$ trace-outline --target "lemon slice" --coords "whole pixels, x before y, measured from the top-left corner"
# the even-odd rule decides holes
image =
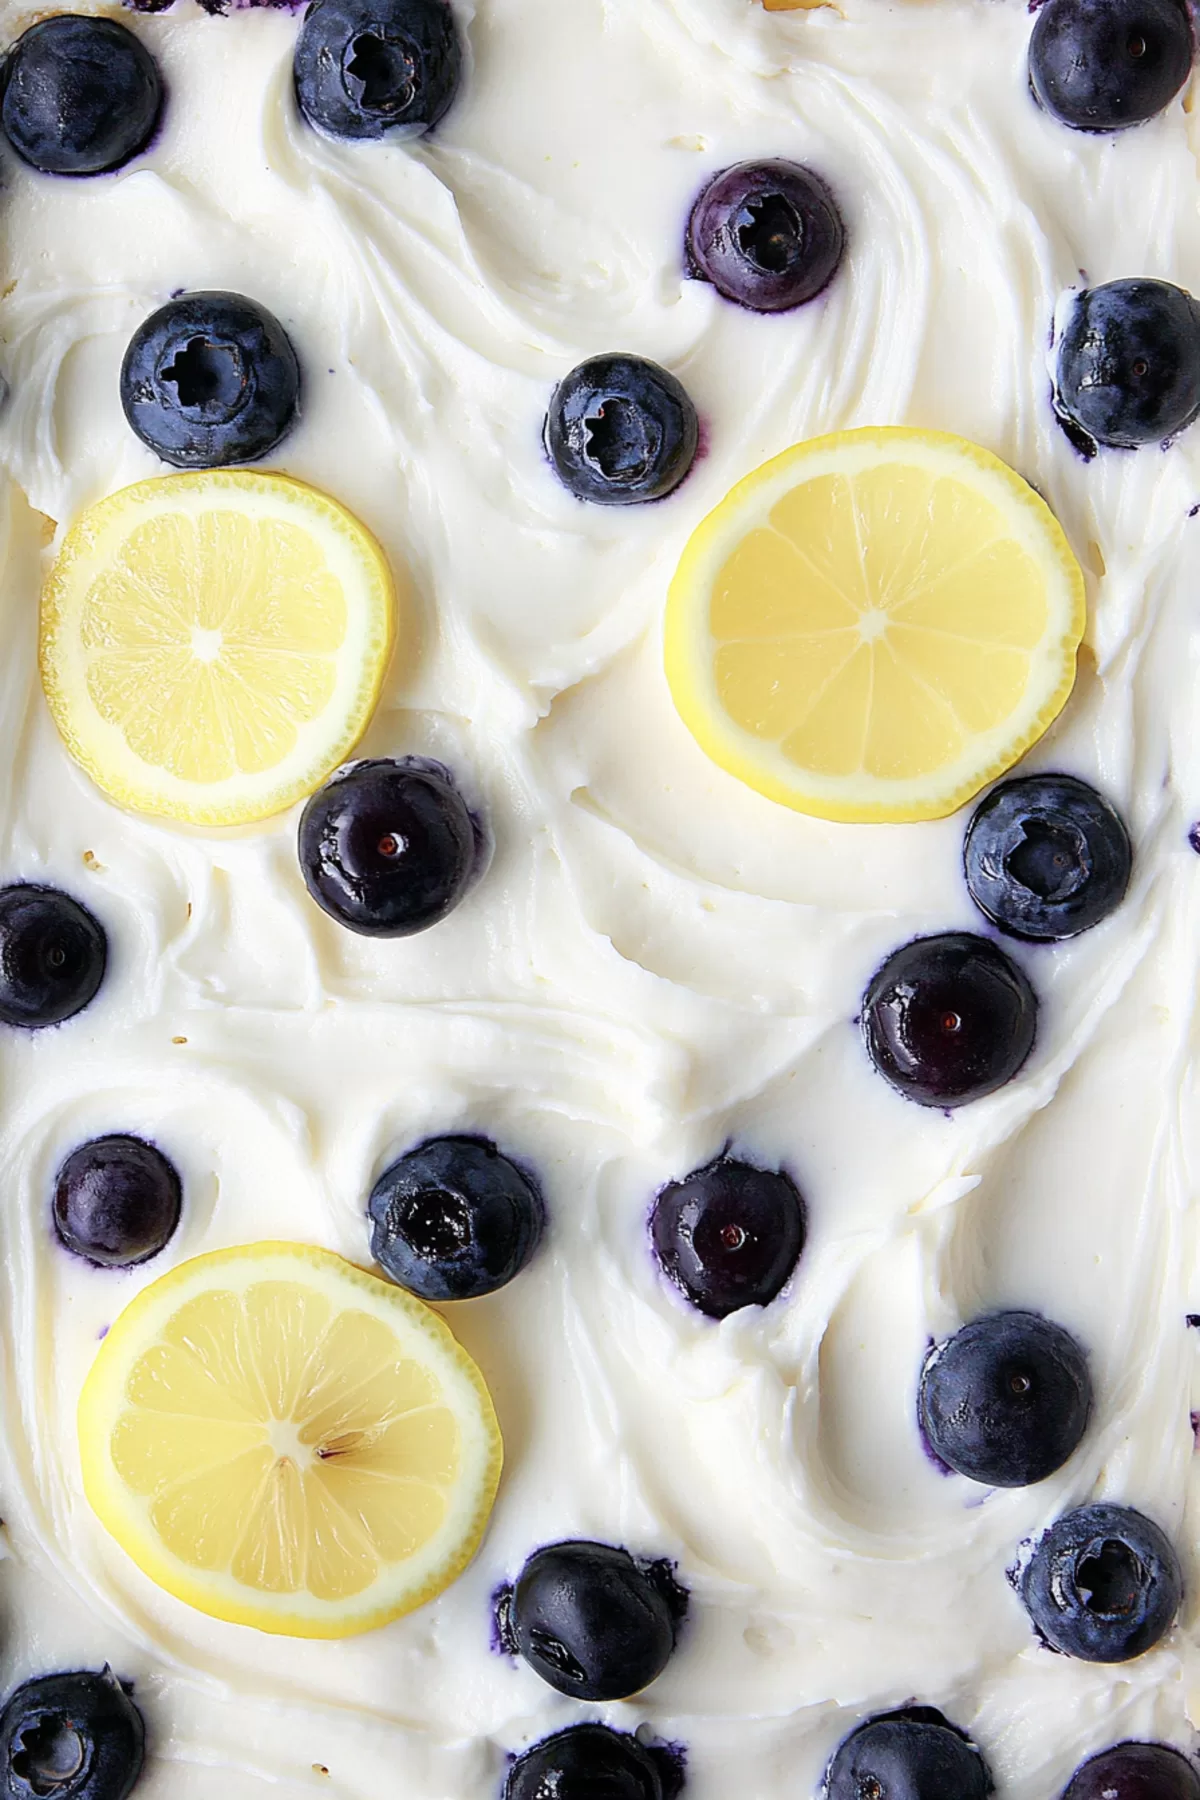
[[[345,508],[317,490],[275,473],[225,470],[171,475],[126,488],[87,510],[65,539],[43,595],[40,656],[43,684],[52,713],[70,753],[112,799],[132,810],[206,826],[242,824],[278,813],[317,787],[352,751],[376,706],[392,650],[395,606],[392,580],[381,548]]]
[[[166,1591],[213,1617],[275,1634],[338,1639],[369,1630],[432,1599],[463,1570],[482,1536],[498,1484],[503,1450],[494,1411],[481,1375],[440,1318],[412,1296],[320,1249],[281,1243],[263,1243],[193,1258],[148,1287],[122,1313],[104,1340],[82,1391],[77,1418],[85,1493],[100,1521],[137,1565]]]
[[[856,430],[797,445],[750,475],[701,523],[687,546],[670,590],[665,623],[665,667],[677,709],[706,754],[759,792],[802,812],[844,821],[912,821],[946,816],[1017,761],[1055,719],[1070,693],[1086,615],[1083,575],[1055,518],[1033,489],[989,452],[951,435],[895,428]]]

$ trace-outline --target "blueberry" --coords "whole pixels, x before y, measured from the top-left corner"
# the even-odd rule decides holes
[[[658,1567],[645,1568],[625,1550],[594,1542],[568,1541],[541,1549],[530,1557],[513,1589],[509,1623],[516,1650],[546,1683],[576,1700],[609,1701],[625,1699],[641,1691],[663,1671],[675,1647],[677,1623],[686,1609],[686,1597]]]
[[[861,1019],[867,1049],[876,1068],[900,1093],[920,1104],[949,1108],[979,1099],[1004,1085],[1020,1070],[1032,1048],[1036,1032],[1037,1000],[1026,977],[1001,950],[985,939],[966,933],[952,933],[914,940],[893,953],[875,974],[864,996]]]
[[[787,1174],[767,1172],[724,1156],[659,1193],[650,1220],[651,1239],[661,1268],[698,1310],[712,1318],[722,1319],[745,1306],[770,1304],[788,1281],[802,1252],[806,1236],[806,1207],[800,1192]]]
[[[487,1140],[461,1136],[433,1138],[394,1162],[377,1181],[369,1200],[373,1257],[395,1282],[428,1301],[472,1299],[497,1291],[515,1278],[530,1261],[542,1237],[545,1221],[542,1197],[533,1182]]]
[[[153,134],[163,105],[163,88],[157,65],[136,36],[124,26],[108,18],[60,14],[42,20],[25,32],[10,51],[0,76],[3,89],[0,119],[11,146],[22,160],[46,174],[88,176],[113,170],[143,151]]]
[[[140,1713],[110,1669],[102,1673],[80,1672],[56,1674],[29,1681],[13,1693],[0,1714],[0,1768],[3,1772],[3,1800],[124,1800],[142,1772],[145,1727]]]
[[[365,936],[400,937],[421,932],[443,920],[463,899],[479,866],[479,840],[473,819],[448,770],[422,759],[364,761],[336,775],[308,801],[300,821],[298,849],[302,874],[311,897],[338,923]]]
[[[1020,1577],[1020,1595],[1035,1627],[1050,1646],[1070,1656],[1097,1663],[1125,1662],[1152,1648],[1171,1627],[1182,1600],[1182,1580],[1179,1562],[1170,1541],[1156,1525],[1133,1509],[1104,1504],[1085,1507],[1060,1517],[1038,1542]]]
[[[461,74],[462,49],[449,0],[317,0],[308,10],[298,37],[294,61],[295,91],[300,109],[310,124],[332,138],[354,140],[413,137],[426,131],[443,117],[455,97]]]
[[[1149,279],[1118,280],[1079,294],[1059,345],[1056,376],[1056,405],[1061,415],[1090,441],[1122,449],[1161,442],[1189,426],[1200,413],[1200,305],[1189,293],[1171,284]]]
[[[1101,132],[1116,131],[1145,122],[1163,110],[1186,83],[1194,54],[1191,25],[1181,0],[1047,0],[1037,14],[1030,41],[1029,70],[1033,94],[1047,112],[1062,123],[1075,129]]]
[[[935,1709],[915,1706],[899,1712],[881,1715],[860,1725],[838,1747],[827,1770],[824,1787],[825,1800],[986,1800],[992,1785],[987,1767],[977,1748]]]
[[[551,400],[545,424],[546,448],[559,479],[578,499],[604,505],[622,505],[661,499],[676,489],[690,470],[698,449],[699,427],[694,405],[678,380],[660,366],[634,355],[613,354],[594,357],[577,366],[558,386]]]
[[[636,1738],[599,1724],[579,1724],[537,1743],[515,1760],[509,1770],[504,1789],[504,1800],[663,1800],[664,1787],[655,1757]]]
[[[1200,1777],[1190,1761],[1177,1750],[1161,1743],[1124,1742],[1103,1751],[1087,1760],[1076,1770],[1064,1792],[1061,1800],[1200,1800]]]
[[[1003,783],[989,794],[973,816],[965,842],[964,861],[968,888],[977,906],[1002,932],[1030,941],[1053,941],[1071,938],[1099,924],[1122,903],[1130,879],[1132,852],[1128,831],[1114,808],[1088,784],[1068,775],[1033,775]]]
[[[782,159],[738,164],[715,177],[699,196],[691,213],[687,235],[688,260],[695,275],[710,282],[724,298],[760,313],[774,313],[792,309],[814,298],[828,285],[844,255],[845,229],[833,196],[820,177],[802,166]]]
[[[299,410],[300,372],[294,348],[282,326],[263,306],[241,296],[222,292],[196,292],[169,301],[142,324],[128,346],[121,371],[120,391],[127,422],[138,437],[164,461],[180,468],[203,469],[258,460],[275,448],[293,427]]]
[[[931,1353],[921,1376],[920,1423],[930,1447],[942,1462],[970,1479],[998,1487],[1022,1487],[1045,1479],[1069,1458],[1085,1433],[1091,1405],[1091,1383],[1085,1354],[1065,1329],[1035,1314],[1013,1311],[976,1319]]]
[[[0,1023],[34,1030],[62,1023],[87,1007],[101,987],[107,967],[107,937],[102,927],[82,905],[56,889],[17,884],[0,891]]]
[[[179,1223],[183,1188],[176,1168],[158,1149],[136,1137],[117,1134],[90,1141],[72,1152],[57,1173],[52,1212],[58,1236],[69,1251],[100,1267],[130,1267],[157,1255],[171,1239]]]

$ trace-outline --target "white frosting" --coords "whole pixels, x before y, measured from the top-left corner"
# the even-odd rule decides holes
[[[93,1008],[59,1032],[0,1036],[3,1275],[3,1679],[107,1660],[136,1682],[151,1734],[144,1800],[258,1800],[264,1783],[361,1799],[482,1800],[500,1784],[505,1753],[579,1717],[598,1716],[687,1744],[693,1800],[808,1795],[836,1741],[865,1714],[918,1695],[976,1735],[1006,1796],[1050,1800],[1083,1755],[1129,1734],[1191,1744],[1200,1706],[1198,1514],[1189,1413],[1200,1375],[1186,1311],[1199,1308],[1196,979],[1200,870],[1185,833],[1200,809],[1198,430],[1170,449],[1077,460],[1050,415],[1046,348],[1055,307],[1072,285],[1148,273],[1200,291],[1196,129],[1184,103],[1118,140],[1071,134],[1037,111],[1025,87],[1029,17],[1020,0],[842,1],[839,10],[768,14],[748,0],[481,0],[458,11],[471,50],[461,98],[434,138],[414,146],[332,145],[299,125],[289,94],[294,17],[254,10],[211,19],[184,0],[166,15],[126,18],[162,62],[171,96],[152,152],[118,176],[72,183],[4,165],[0,366],[9,383],[0,707],[2,878],[50,879],[82,897],[112,933],[111,975]],[[978,924],[958,871],[964,816],[925,827],[838,827],[786,813],[710,766],[674,716],[658,663],[664,586],[691,528],[740,475],[802,437],[890,421],[961,431],[1005,456],[1047,495],[1088,571],[1091,621],[1075,697],[1030,762],[1094,779],[1126,813],[1138,848],[1133,889],[1116,918],[1070,947],[1015,950],[1043,1000],[1038,1046],[1018,1081],[949,1118],[905,1104],[869,1068],[853,1021],[865,982],[886,952],[919,932]],[[283,318],[306,370],[304,421],[274,461],[358,510],[411,580],[420,655],[395,672],[364,750],[442,756],[493,823],[496,859],[462,910],[424,937],[380,945],[341,931],[307,900],[294,856],[295,817],[229,838],[184,832],[116,812],[68,762],[44,707],[33,664],[43,513],[64,527],[86,503],[159,468],[123,423],[116,372],[134,326],[178,288],[243,290]],[[503,1294],[450,1311],[495,1392],[509,1459],[494,1523],[475,1566],[432,1607],[343,1645],[274,1640],[204,1619],[154,1589],[103,1534],[82,1498],[72,1414],[100,1331],[159,1267],[206,1249],[279,1234],[366,1259],[365,1194],[388,1158],[432,1131],[484,1131],[541,1172],[553,1225],[539,1261]],[[1041,1307],[1083,1338],[1098,1387],[1094,1424],[1065,1470],[1031,1490],[989,1494],[926,1461],[913,1422],[923,1348],[987,1307]],[[693,1596],[690,1626],[663,1677],[628,1705],[579,1709],[489,1649],[489,1594],[540,1542],[587,1534],[676,1559]],[[1093,1496],[1144,1506],[1178,1542],[1191,1592],[1177,1631],[1135,1664],[1095,1668],[1039,1650],[1003,1572],[1023,1538]],[[648,1256],[644,1218],[655,1190],[727,1143],[793,1171],[810,1201],[811,1239],[794,1285],[775,1306],[710,1325],[667,1290]],[[849,257],[826,297],[777,320],[744,314],[681,273],[687,207],[714,170],[769,153],[811,163],[835,188],[849,225]],[[580,506],[554,482],[538,442],[548,392],[577,360],[608,348],[647,353],[680,375],[704,416],[708,454],[668,503],[623,511]],[[123,1128],[154,1136],[185,1174],[186,1218],[161,1263],[125,1275],[94,1271],[56,1250],[46,1216],[52,1171],[87,1136]],[[2,0],[5,44],[43,9]]]

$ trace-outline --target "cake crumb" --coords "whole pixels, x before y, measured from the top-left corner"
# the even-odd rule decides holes
[[[312,1768],[313,1772],[321,1776],[328,1777],[330,1773],[329,1769],[326,1765],[319,1763],[313,1763]]]
[[[171,1041],[175,1045],[187,1045],[188,1040],[186,1036],[174,1036]]]

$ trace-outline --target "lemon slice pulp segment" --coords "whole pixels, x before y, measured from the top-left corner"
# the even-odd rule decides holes
[[[353,750],[377,703],[393,646],[395,593],[384,553],[365,528],[335,501],[311,487],[272,472],[221,470],[170,475],[125,489],[89,508],[68,532],[42,596],[40,662],[46,696],[66,746],[99,787],[127,809],[206,826],[242,824],[271,816],[313,791]]]
[[[499,1428],[482,1376],[439,1317],[412,1296],[325,1251],[301,1245],[262,1243],[194,1258],[153,1283],[125,1309],[104,1340],[80,1396],[78,1424],[85,1493],[101,1522],[142,1571],[171,1594],[213,1617],[275,1634],[339,1639],[371,1629],[434,1598],[463,1570],[479,1543],[496,1493],[502,1456]]]
[[[676,707],[698,742],[714,761],[761,793],[804,813],[855,822],[923,820],[950,814],[1020,758],[1057,716],[1070,692],[1085,621],[1084,578],[1061,529],[1040,495],[993,454],[954,436],[900,428],[857,430],[800,444],[751,474],[701,523],[687,546],[671,587],[665,623],[665,666]]]

